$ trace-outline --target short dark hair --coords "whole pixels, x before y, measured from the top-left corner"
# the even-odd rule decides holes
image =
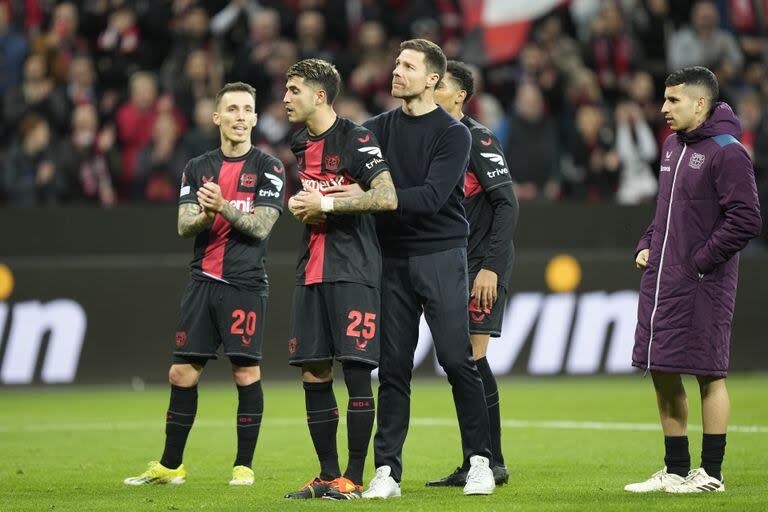
[[[447,60],[445,55],[441,48],[436,44],[425,39],[411,39],[401,43],[398,50],[402,51],[408,49],[420,52],[424,54],[426,66],[428,71],[439,75],[438,81],[435,85],[435,88],[445,75],[447,64]]]
[[[234,82],[232,83],[228,83],[223,86],[221,90],[219,90],[215,97],[214,102],[214,108],[218,109],[219,104],[224,94],[228,92],[246,92],[250,94],[254,99],[254,104],[256,100],[256,92],[255,88],[248,84],[243,82]]]
[[[447,63],[447,72],[451,74],[453,78],[458,84],[460,89],[466,91],[466,96],[464,103],[468,103],[474,93],[474,76],[470,67],[462,61],[450,60]]]
[[[680,69],[668,75],[665,81],[665,87],[671,87],[679,85],[694,85],[704,87],[709,95],[710,105],[710,110],[719,95],[719,87],[717,79],[713,72],[707,68],[702,66],[693,66]]]
[[[286,78],[299,77],[318,86],[326,92],[327,101],[329,105],[332,105],[339,92],[340,88],[341,78],[339,73],[333,64],[325,60],[312,58],[313,59],[305,59],[294,64],[286,71]]]

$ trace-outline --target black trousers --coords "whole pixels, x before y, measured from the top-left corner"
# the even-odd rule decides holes
[[[477,454],[491,459],[489,425],[482,381],[472,358],[467,311],[468,287],[466,251],[463,247],[431,254],[399,258],[384,258],[381,297],[381,342],[377,421],[377,432],[374,440],[375,466],[389,465],[393,479],[400,481],[402,473],[402,450],[409,426],[410,408],[410,383],[412,375],[414,354],[418,340],[420,315],[423,310],[432,334],[438,361],[447,374],[451,386],[460,429],[464,459]]]

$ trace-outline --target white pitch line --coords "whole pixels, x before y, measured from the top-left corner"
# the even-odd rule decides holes
[[[660,427],[658,423],[641,423],[555,420],[520,420],[508,419],[501,422],[503,427],[513,429],[577,430],[618,431],[658,431]],[[165,423],[161,421],[124,421],[120,422],[88,422],[9,426],[0,424],[0,433],[29,432],[55,432],[59,433],[93,431],[127,431],[151,429],[162,429]],[[453,418],[411,418],[411,425],[430,427],[457,427],[457,421]],[[303,426],[307,422],[302,418],[274,418],[264,420],[265,427],[280,426]],[[201,419],[194,422],[195,428],[218,428],[235,427],[234,421],[212,420]],[[731,425],[728,432],[768,434],[768,426],[756,425]],[[701,425],[691,424],[688,430],[701,431]],[[346,423],[342,418],[340,424]]]

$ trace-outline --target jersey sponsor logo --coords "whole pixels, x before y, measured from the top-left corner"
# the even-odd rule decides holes
[[[375,157],[369,161],[365,164],[365,167],[369,170],[373,168],[376,165],[384,161],[383,160],[383,159]]]
[[[7,322],[10,322],[0,369],[0,381],[4,384],[32,384],[36,369],[40,367],[40,377],[43,383],[72,383],[75,379],[87,326],[87,318],[84,308],[78,303],[69,299],[58,299],[45,303],[35,300],[16,303],[11,308],[8,303],[0,302],[0,336],[5,330]],[[48,341],[44,347],[43,341],[46,337]]]
[[[660,168],[660,172],[671,172],[671,167],[669,166],[661,166]]]
[[[297,349],[298,342],[296,338],[292,338],[288,340],[288,350],[291,355],[296,353]]]
[[[492,178],[506,174],[510,174],[507,168],[500,168],[502,169],[497,169],[493,171],[487,171],[486,173],[489,178]]]
[[[367,143],[370,139],[370,135],[369,133],[365,135],[365,137],[356,139],[361,143]]]
[[[247,188],[254,188],[256,181],[256,175],[251,173],[242,173],[240,179],[240,183],[242,187]]]
[[[326,170],[334,171],[338,169],[341,160],[339,155],[326,155],[324,161]]]
[[[329,188],[329,187],[345,185],[353,183],[353,181],[349,179],[344,175],[335,175],[326,180],[319,180],[308,178],[302,178],[301,180],[302,184],[305,189],[310,188],[316,189],[322,192]]]
[[[267,172],[263,175],[269,179],[272,184],[276,189],[278,193],[282,190],[283,185],[283,181],[277,176],[273,174]]]
[[[259,197],[270,197],[277,198],[280,196],[279,192],[272,191],[270,190],[265,190],[263,189],[259,191]]]
[[[379,147],[377,146],[366,146],[364,147],[358,148],[358,151],[364,153],[376,156],[380,158],[384,158]]]
[[[252,200],[250,196],[243,200],[230,200],[229,203],[234,207],[240,211],[247,213],[252,213],[254,209],[254,205]]]
[[[481,153],[481,157],[482,156],[494,163],[498,165],[504,165],[504,159],[502,155],[494,153]]]
[[[202,180],[203,184],[205,184],[210,182],[214,182],[214,177],[212,176],[208,177],[204,176],[202,176]]]
[[[481,144],[485,146],[490,146],[492,143],[492,138],[490,137],[486,140],[480,140]]]
[[[705,161],[705,155],[698,153],[694,153],[691,157],[689,161],[689,167],[693,169],[700,169]]]
[[[181,348],[182,347],[186,344],[187,340],[187,333],[184,331],[179,331],[175,333],[175,344],[177,348]]]

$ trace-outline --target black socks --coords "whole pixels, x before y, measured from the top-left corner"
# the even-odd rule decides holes
[[[690,460],[688,436],[665,436],[664,440],[665,446],[665,456],[664,460],[668,473],[675,474],[685,478],[690,470]]]
[[[183,453],[188,436],[193,424],[197,408],[197,400],[198,396],[197,385],[187,388],[172,385],[169,407],[166,416],[166,435],[165,448],[160,463],[167,468],[176,469],[182,462]]]
[[[357,485],[363,485],[363,470],[374,423],[375,407],[371,383],[371,370],[369,366],[351,363],[342,365],[349,398],[347,413],[347,429],[349,456],[347,469],[343,475]]]
[[[251,467],[255,448],[258,438],[264,405],[263,398],[263,393],[260,380],[246,386],[237,386],[239,398],[237,416],[237,454],[233,465]]]
[[[338,460],[336,437],[339,415],[331,380],[331,382],[315,383],[304,382],[305,398],[308,425],[310,433],[321,467],[320,478],[327,481],[333,480],[341,475]]]

